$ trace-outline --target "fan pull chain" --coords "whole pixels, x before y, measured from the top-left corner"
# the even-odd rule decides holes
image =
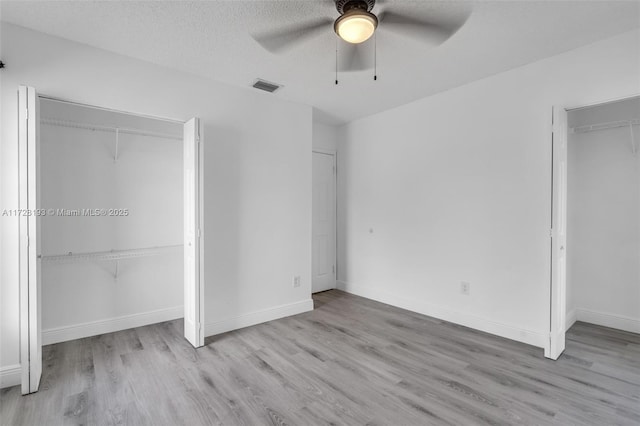
[[[374,81],[377,81],[377,36],[375,32],[374,35]]]
[[[335,59],[335,85],[338,85],[339,81],[338,80],[338,39],[336,36],[336,40]]]

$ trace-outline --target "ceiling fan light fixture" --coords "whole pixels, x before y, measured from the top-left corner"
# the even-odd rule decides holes
[[[359,44],[369,39],[376,30],[378,23],[377,17],[373,14],[361,9],[358,9],[349,11],[341,16],[335,21],[334,28],[337,35],[345,41],[354,44]]]

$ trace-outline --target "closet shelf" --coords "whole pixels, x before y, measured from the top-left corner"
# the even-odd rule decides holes
[[[637,152],[638,148],[637,147],[635,134],[632,126],[636,126],[640,125],[640,119],[633,119],[631,120],[625,120],[602,123],[582,126],[572,128],[569,130],[573,133],[585,133],[593,131],[604,130],[614,128],[627,127],[629,130],[632,154],[635,156]]]
[[[596,124],[580,126],[571,128],[570,131],[572,133],[585,133],[593,131],[604,130],[613,128],[624,127],[628,127],[633,126],[640,125],[640,119],[635,119],[631,120],[623,120]]]
[[[72,253],[56,255],[40,256],[43,262],[50,262],[63,263],[68,262],[113,261],[125,259],[154,256],[169,253],[182,251],[184,245],[178,245],[160,246],[154,247],[124,250],[117,250],[98,252]]]
[[[184,139],[180,136],[166,133],[158,132],[145,131],[138,129],[122,127],[105,126],[71,121],[62,120],[44,117],[39,121],[43,124],[63,127],[83,129],[95,131],[112,132],[122,134],[129,134],[134,135],[149,136],[182,141]]]

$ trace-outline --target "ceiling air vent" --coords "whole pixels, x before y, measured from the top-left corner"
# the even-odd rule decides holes
[[[258,79],[254,82],[253,86],[254,88],[262,90],[267,92],[272,93],[281,88],[282,86],[259,79]]]

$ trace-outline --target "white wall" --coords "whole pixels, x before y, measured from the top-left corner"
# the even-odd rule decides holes
[[[567,291],[567,309],[568,327],[575,320],[584,321],[640,333],[640,155],[633,155],[629,126],[605,130],[569,134],[568,151],[568,177],[567,270],[568,274]],[[579,126],[640,118],[640,97],[630,100],[569,112],[569,127]],[[635,126],[636,143],[640,145],[640,129]]]
[[[313,125],[313,138],[312,147],[315,149],[319,149],[331,151],[336,151],[337,149],[338,131],[337,127],[325,124],[314,120]]]
[[[46,260],[42,264],[42,315],[43,343],[48,344],[175,318],[183,317],[183,254],[180,247],[155,256],[114,261],[47,261],[46,256],[65,254],[183,245],[183,160],[182,125],[45,100],[41,100],[41,118],[129,128],[171,134],[179,140],[121,133],[119,139],[116,161],[116,133],[41,124],[40,142],[41,209],[126,209],[128,214],[120,216],[78,216],[48,215],[42,218],[42,253]]]
[[[312,114],[310,107],[279,100],[272,95],[237,88],[14,26],[2,22],[1,35],[2,60],[8,66],[0,73],[2,80],[2,208],[15,209],[18,203],[16,125],[17,86],[26,83],[48,95],[135,113],[185,120],[197,115],[204,121],[204,262],[206,334],[311,309],[311,170]],[[16,219],[2,217],[2,249],[0,339],[0,371],[15,373],[19,352],[17,254],[18,232]],[[302,286],[293,289],[293,275],[302,276]]]
[[[549,327],[551,141],[551,105],[578,106],[640,93],[640,33],[634,31],[469,84],[351,123],[343,129],[339,148],[340,286],[351,292],[542,347]],[[471,282],[470,295],[461,295],[460,281]]]

